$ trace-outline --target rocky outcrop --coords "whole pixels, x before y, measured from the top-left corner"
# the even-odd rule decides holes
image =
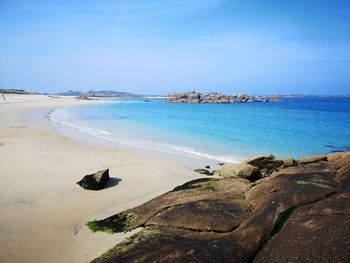
[[[225,164],[219,169],[212,173],[217,176],[228,177],[238,177],[247,179],[253,182],[262,178],[270,175],[274,172],[278,171],[283,168],[297,165],[297,161],[292,158],[287,158],[282,160],[280,159],[276,159],[272,154],[263,155],[254,157],[247,160],[240,164]]]
[[[169,99],[167,99],[167,102],[174,103],[235,103],[258,102],[281,102],[280,98],[270,97],[266,97],[262,96],[254,97],[247,94],[239,93],[237,94],[227,95],[217,92],[205,93],[201,93],[194,91],[190,91],[192,92],[187,92],[171,94]]]
[[[238,177],[247,179],[252,181],[256,180],[260,178],[259,168],[249,164],[243,164],[245,163],[241,164],[229,164],[223,165],[220,169],[215,172],[215,175],[225,177]]]
[[[311,163],[319,161],[326,161],[327,159],[327,155],[319,155],[310,157],[304,158],[302,158],[298,160],[299,163],[304,164]]]
[[[289,157],[282,160],[283,161],[283,165],[284,167],[288,167],[297,165],[297,161],[293,158],[291,157]]]
[[[345,226],[349,226],[350,222],[350,195],[349,194],[334,195],[311,204],[301,207],[294,212],[280,233],[274,238],[260,251],[255,259],[255,262],[336,262],[348,262],[349,258],[350,238],[350,228]]]
[[[267,171],[265,177],[252,181],[238,177],[198,179],[177,187],[172,191],[159,196],[140,206],[120,213],[104,220],[89,222],[89,224],[108,232],[121,232],[143,227],[144,230],[120,244],[92,262],[348,262],[350,255],[349,229],[350,217],[350,153],[338,153],[315,158],[308,158],[307,162],[297,162],[293,159],[279,160],[270,155],[255,157],[246,161],[243,165],[253,166],[258,172]]]
[[[243,163],[249,164],[253,166],[258,168],[263,175],[265,176],[270,173],[276,170],[285,164],[283,160],[276,159],[272,154],[268,154],[270,155],[266,155],[258,156],[247,160]]]
[[[151,220],[146,223],[147,226],[167,227],[181,229],[186,229],[194,231],[212,231],[226,233],[236,228],[242,223],[243,219],[251,209],[251,205],[246,201],[237,199],[233,200],[224,200],[202,199],[202,200],[185,203],[169,208],[154,216]]]
[[[77,184],[81,186],[83,188],[89,190],[100,190],[104,188],[109,179],[109,169],[105,169],[107,170],[103,170],[96,172],[96,173],[84,176]]]

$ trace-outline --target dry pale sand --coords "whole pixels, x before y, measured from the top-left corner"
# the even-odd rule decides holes
[[[6,95],[6,101],[0,101],[0,178],[1,182],[0,199],[0,262],[87,262],[98,256],[124,238],[125,234],[92,233],[84,225],[88,220],[105,217],[140,204],[186,181],[197,178],[193,172],[178,163],[140,154],[133,151],[89,144],[73,140],[57,133],[45,115],[50,110],[65,105],[89,103],[98,103],[93,101],[77,101],[73,98],[51,98],[47,96],[31,95]],[[101,191],[86,191],[75,184],[85,175],[106,168],[110,168],[111,186]],[[118,185],[116,178],[122,179]]]

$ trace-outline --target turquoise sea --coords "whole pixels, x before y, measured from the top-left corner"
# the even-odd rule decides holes
[[[53,117],[55,121],[109,141],[126,146],[157,151],[167,153],[207,158],[218,161],[238,161],[250,156],[266,153],[272,153],[276,156],[283,157],[292,156],[296,158],[304,156],[340,151],[350,151],[350,98],[333,98],[307,97],[295,99],[284,99],[284,103],[252,103],[230,104],[173,104],[167,103],[163,100],[151,100],[147,102],[140,100],[113,100],[109,103],[103,104],[61,108],[54,112]]]

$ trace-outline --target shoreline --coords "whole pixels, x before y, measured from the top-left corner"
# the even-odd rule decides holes
[[[125,140],[108,131],[97,128],[75,123],[70,120],[67,121],[64,117],[58,117],[55,115],[59,115],[68,110],[71,106],[66,107],[60,107],[51,112],[50,120],[57,131],[63,135],[82,142],[97,145],[101,145],[107,147],[113,147],[124,150],[131,150],[141,154],[157,158],[174,161],[183,165],[192,170],[200,167],[209,165],[218,169],[218,163],[239,163],[249,157],[237,156],[224,156],[214,155],[188,147],[159,142],[135,140],[126,138]],[[107,103],[111,103],[108,100]]]
[[[73,139],[60,133],[49,121],[43,113],[59,107],[77,104],[100,103],[95,101],[78,102],[73,98],[54,98],[38,95],[7,95],[7,103],[0,104],[1,117],[0,132],[0,163],[3,173],[3,188],[1,195],[0,209],[2,216],[0,220],[1,245],[0,258],[2,262],[36,262],[40,261],[61,262],[87,262],[98,256],[123,239],[126,234],[111,235],[103,233],[92,233],[84,224],[90,220],[102,218],[143,203],[158,195],[163,193],[184,182],[201,177],[177,162],[145,155],[130,149],[121,149],[104,145],[95,145]],[[74,184],[85,175],[104,168],[110,168],[112,177],[121,179],[118,185],[111,186],[99,192],[86,191]]]
[[[93,106],[71,107],[55,111],[53,118],[77,126],[74,128],[88,132],[118,144],[128,145],[132,148],[145,148],[162,152],[170,152],[175,155],[202,156],[197,159],[208,157],[217,162],[224,163],[242,161],[252,156],[271,153],[282,158],[293,156],[297,158],[335,151],[343,151],[347,149],[347,140],[350,130],[348,123],[343,121],[350,118],[348,103],[335,100],[324,100],[318,99],[278,104],[237,104],[233,105],[183,104],[168,104],[163,101],[157,101],[150,103],[126,103],[122,105],[111,103]]]

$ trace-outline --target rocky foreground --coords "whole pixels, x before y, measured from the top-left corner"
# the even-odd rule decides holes
[[[201,93],[194,91],[189,92],[177,93],[171,95],[167,102],[172,103],[229,103],[264,102],[281,102],[281,99],[276,97],[256,96],[251,96],[247,94],[241,93],[234,94],[230,95],[225,95],[221,93],[217,92],[205,93]]]
[[[92,262],[350,262],[350,152],[335,153],[296,160],[291,158],[280,160],[270,155],[258,157],[237,165],[225,165],[213,173],[221,177],[205,178],[189,182],[138,207],[125,211],[103,220],[89,222],[88,226],[95,231],[120,232],[128,231],[143,226],[143,230],[117,246]]]

